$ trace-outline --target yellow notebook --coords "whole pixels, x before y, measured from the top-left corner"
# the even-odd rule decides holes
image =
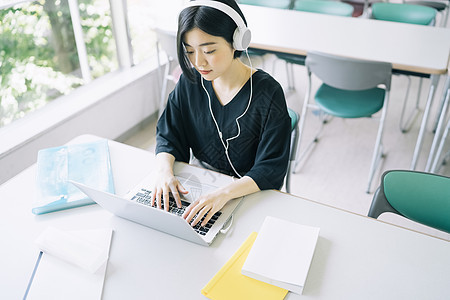
[[[216,274],[201,291],[203,295],[213,300],[228,299],[238,300],[241,299],[245,300],[284,299],[288,291],[270,284],[251,278],[241,274],[241,269],[245,261],[256,238],[257,233],[253,232],[241,246],[238,250]]]

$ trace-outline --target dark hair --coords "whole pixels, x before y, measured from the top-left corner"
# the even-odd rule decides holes
[[[184,37],[187,32],[195,28],[197,28],[211,35],[215,36],[222,37],[232,46],[233,40],[233,35],[237,25],[232,18],[225,13],[218,9],[206,6],[194,6],[192,7],[187,7],[180,12],[178,20],[177,45],[177,53],[179,63],[184,75],[192,82],[196,82],[196,77],[194,71],[191,69],[189,59],[187,58],[183,44]],[[241,17],[246,25],[247,24],[243,14],[235,0],[215,0],[229,6],[237,12]],[[234,58],[237,58],[241,55],[242,51],[235,51]]]

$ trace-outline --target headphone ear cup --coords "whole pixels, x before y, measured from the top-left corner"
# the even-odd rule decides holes
[[[247,27],[241,28],[237,27],[233,35],[233,47],[235,50],[242,51],[246,50],[249,47],[251,39],[251,32]]]

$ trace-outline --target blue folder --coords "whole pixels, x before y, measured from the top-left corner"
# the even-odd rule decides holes
[[[38,152],[37,167],[37,192],[36,199],[31,212],[37,215],[96,203],[77,188],[67,181],[72,180],[107,192],[114,193],[114,187],[108,142],[105,138],[94,142],[43,149]]]

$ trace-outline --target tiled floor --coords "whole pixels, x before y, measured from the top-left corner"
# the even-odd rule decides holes
[[[399,119],[406,87],[407,80],[405,76],[393,76],[392,87],[389,107],[386,119],[384,138],[384,149],[387,155],[380,169],[375,176],[370,194],[366,193],[367,181],[372,154],[378,127],[378,119],[332,119],[325,127],[317,144],[292,176],[292,193],[299,196],[363,215],[367,215],[373,196],[373,192],[379,184],[379,179],[382,172],[389,169],[409,169],[418,133],[429,84],[428,80],[424,79],[420,105],[422,109],[421,113],[408,133],[402,133],[399,128]],[[290,107],[300,112],[304,96],[306,84],[306,75],[304,66],[294,66],[295,76],[295,91],[286,90],[287,103]],[[435,117],[444,81],[441,77],[429,124],[424,141],[423,149],[419,158],[417,170],[423,170],[425,166],[433,136],[431,130]],[[270,55],[265,58],[264,65],[260,59],[253,59],[253,65],[264,69],[273,75],[283,86],[287,85],[285,66],[284,61],[274,61],[274,57]],[[155,121],[125,141],[129,144],[146,149],[153,150],[155,143]],[[412,222],[392,214],[384,214],[379,219],[450,240],[450,235]],[[310,113],[306,118],[305,133],[300,153],[311,136],[317,132],[318,118]],[[413,105],[418,85],[418,78],[412,78],[413,84],[410,94],[410,108]],[[446,164],[440,168],[439,173],[450,177],[450,167]],[[447,141],[446,150],[450,150],[450,141]]]

